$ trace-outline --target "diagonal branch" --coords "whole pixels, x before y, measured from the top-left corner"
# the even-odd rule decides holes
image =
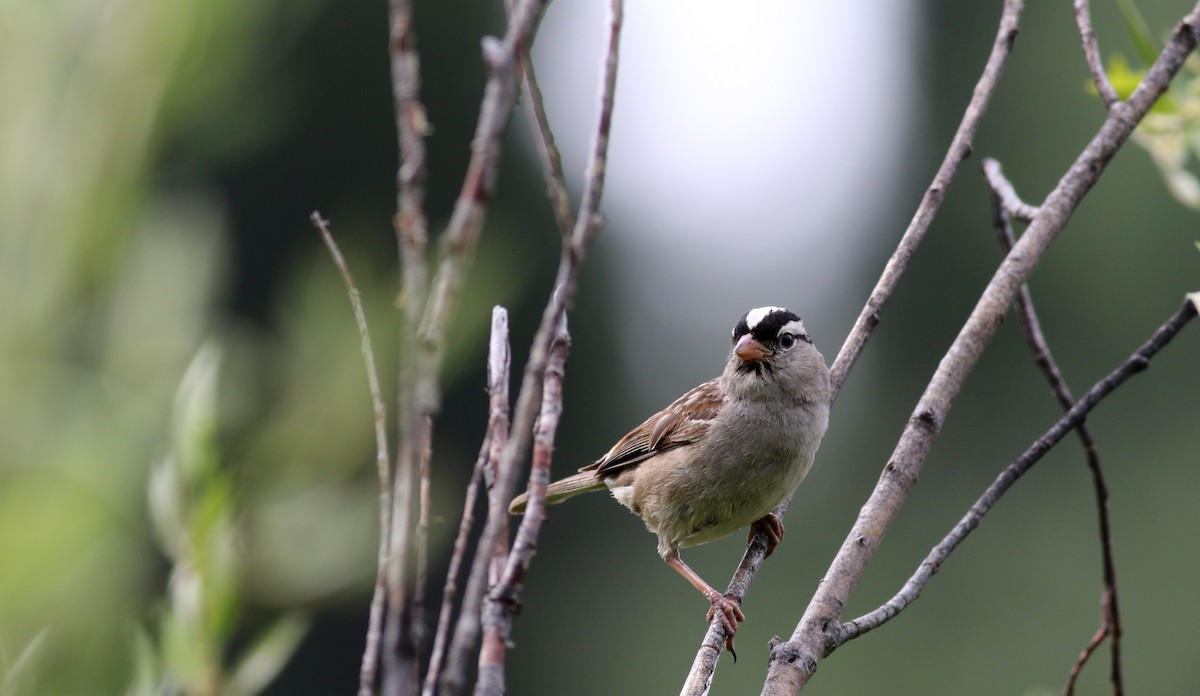
[[[1019,0],[1006,0],[993,47],[967,108],[940,167],[922,199],[915,214],[867,301],[831,368],[831,386],[835,396],[880,319],[883,306],[891,295],[941,207],[942,202],[961,165],[971,153],[974,136],[990,101],[1018,33],[1018,21],[1023,3]]]
[[[557,223],[564,236],[569,235],[575,224],[570,202],[561,155],[556,143],[545,107],[544,99],[537,79],[531,55],[523,55],[521,62],[522,87],[528,98],[529,108],[532,116],[538,150],[542,160],[544,176],[546,180],[548,197]]]
[[[944,159],[900,241],[848,336],[831,369],[831,384],[834,398],[881,317],[883,306],[891,295],[941,207],[942,202],[962,163],[970,154],[975,133],[988,106],[1016,38],[1018,20],[1022,7],[1021,0],[1006,0],[992,50]],[[719,620],[710,623],[681,692],[685,696],[697,696],[707,691],[725,640],[725,629]],[[747,548],[732,578],[725,594],[739,602],[743,599],[764,557],[767,544],[766,536],[758,533]],[[773,512],[782,519],[790,504],[789,499]]]
[[[1004,175],[1000,163],[993,158],[985,158],[982,164],[982,169],[993,196],[1000,205],[999,209],[994,209],[994,217],[1001,212],[1006,216],[1025,223],[1029,222],[1038,214],[1038,209],[1020,199],[1013,186]],[[1005,249],[1006,253],[1011,249],[1011,241]]]
[[[1119,98],[1104,69],[1100,55],[1097,38],[1091,23],[1089,0],[1074,0],[1074,14],[1079,31],[1084,54],[1092,80],[1107,108],[1112,109],[1115,104],[1119,102]]]
[[[958,392],[992,337],[1021,286],[1117,152],[1160,95],[1196,45],[1200,13],[1200,3],[1176,27],[1169,42],[1128,101],[1116,104],[1100,129],[1039,208],[1026,231],[1000,265],[957,337],[949,348],[927,386],[879,480],[788,641],[774,644],[763,695],[797,694],[813,674],[818,663],[845,641],[839,617],[865,570],[868,563],[916,481],[924,461]]]
[[[999,475],[941,542],[933,548],[901,590],[885,604],[865,615],[837,626],[833,638],[835,646],[862,635],[887,622],[918,598],[923,588],[961,541],[978,526],[983,517],[1014,483],[1058,443],[1081,424],[1092,409],[1124,382],[1147,367],[1151,358],[1169,343],[1187,323],[1197,315],[1196,305],[1186,300],[1181,307],[1140,347],[1111,373],[1099,381],[1045,433]]]

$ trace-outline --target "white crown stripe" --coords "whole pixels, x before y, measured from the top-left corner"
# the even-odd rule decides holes
[[[747,327],[752,332],[759,323],[765,318],[772,313],[780,311],[787,311],[785,308],[773,306],[766,306],[753,309],[748,312],[746,316]]]

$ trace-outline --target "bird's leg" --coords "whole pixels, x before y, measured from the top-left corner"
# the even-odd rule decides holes
[[[748,537],[747,544],[752,541],[756,533],[763,532],[767,538],[767,544],[764,559],[772,554],[779,542],[783,539],[784,527],[779,517],[772,513],[768,514],[752,523]]]
[[[663,556],[666,563],[678,572],[697,589],[702,592],[711,604],[706,620],[711,622],[715,616],[719,618],[726,631],[725,647],[730,651],[736,662],[736,653],[734,649],[734,636],[736,632],[738,622],[744,621],[745,617],[738,604],[734,599],[723,595],[710,586],[681,559],[677,549],[673,549]]]

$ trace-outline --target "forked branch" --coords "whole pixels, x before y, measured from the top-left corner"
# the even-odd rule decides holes
[[[1101,128],[1044,201],[1025,232],[997,270],[965,324],[946,353],[918,403],[877,484],[789,639],[774,645],[763,693],[773,696],[798,693],[814,672],[818,662],[844,642],[847,634],[839,618],[868,563],[916,481],[929,450],[955,398],[1024,282],[1116,153],[1167,86],[1196,44],[1200,13],[1199,5],[1177,25],[1166,47],[1127,102],[1115,104]]]

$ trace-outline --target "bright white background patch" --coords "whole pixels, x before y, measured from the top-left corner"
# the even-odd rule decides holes
[[[608,222],[597,239],[592,262],[620,268],[619,283],[604,290],[624,328],[622,360],[634,371],[636,395],[658,404],[664,381],[674,389],[721,369],[728,328],[749,306],[786,304],[825,331],[832,317],[850,313],[846,280],[878,272],[876,254],[861,253],[878,236],[897,237],[907,220],[880,219],[895,183],[902,182],[907,133],[922,97],[917,88],[918,6],[911,0],[883,3],[800,3],[790,0],[731,3],[714,0],[657,0],[626,4],[617,91],[603,211]],[[578,194],[595,118],[595,96],[603,46],[608,39],[607,2],[550,4],[533,55],[574,195]],[[636,328],[650,325],[682,347],[670,360],[647,361]],[[828,352],[841,336],[818,335],[813,339]]]

